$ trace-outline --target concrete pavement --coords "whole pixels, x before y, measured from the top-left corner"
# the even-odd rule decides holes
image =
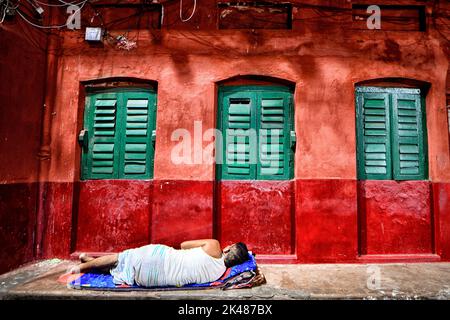
[[[70,289],[57,281],[58,277],[75,263],[72,261],[53,259],[30,264],[0,276],[0,299],[182,299],[210,300],[223,299],[332,299],[450,299],[450,263],[343,264],[271,265],[260,265],[261,269],[266,276],[267,284],[255,288],[224,291],[217,289],[194,291],[168,291],[150,292],[142,291],[118,292],[79,290]]]

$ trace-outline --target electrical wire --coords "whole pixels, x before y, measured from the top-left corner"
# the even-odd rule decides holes
[[[58,29],[63,28],[67,26],[67,21],[66,23],[62,25],[44,26],[36,24],[31,21],[27,18],[25,16],[22,12],[21,10],[17,9],[16,11],[18,14],[24,21],[33,26],[42,29]],[[72,15],[76,14],[78,12],[82,10],[85,5],[89,0],[84,0],[81,7],[75,11]]]
[[[193,9],[191,14],[188,19],[183,19],[182,14],[183,0],[180,0],[180,18],[182,22],[186,22],[190,20],[193,16],[196,10],[197,0],[194,0],[194,4]]]
[[[31,25],[38,28],[44,29],[61,28],[66,27],[67,23],[63,25],[45,26],[39,25],[34,23],[30,21],[22,14],[21,10],[17,10],[18,15],[26,22]]]
[[[303,3],[294,3],[291,7],[301,8],[303,7],[312,9],[316,16],[303,18],[293,18],[292,21],[320,20],[322,18],[328,18],[341,23],[343,17],[353,10],[351,8],[347,8],[332,6],[314,5]],[[82,8],[87,2],[90,6],[95,7],[87,0],[82,1],[78,0],[74,0],[74,2],[67,2],[63,0],[57,0],[61,4],[48,3],[44,5],[51,6],[60,6],[77,5],[82,4]],[[67,25],[66,24],[58,26],[44,26],[33,23],[30,18],[25,15],[23,11],[18,10],[18,14],[27,22],[36,27],[45,29],[54,28],[61,28]],[[197,0],[194,0],[193,8],[190,16],[186,19],[183,18],[183,0],[180,0],[180,18],[182,22],[188,22],[194,15],[197,8]],[[399,17],[397,18],[391,18],[389,22],[395,24],[411,25],[414,24],[405,17]],[[102,21],[102,26],[109,27],[137,16],[139,14],[134,14],[127,17],[118,19],[114,21],[110,21],[106,24]],[[165,20],[164,5],[173,1],[169,0],[161,2],[161,13],[160,22],[162,26]],[[435,13],[432,17],[434,26],[439,19],[439,23],[443,25],[447,25],[443,20],[447,17],[444,13],[442,20]],[[440,1],[436,0],[434,4],[436,9],[440,9],[439,12],[444,12],[448,9],[438,7]],[[273,23],[275,22],[268,19],[256,18],[256,20],[263,22],[265,21]],[[3,15],[0,9],[0,18],[4,19],[7,11],[3,10]],[[103,16],[96,10],[96,14],[101,20]],[[43,2],[38,0],[33,0],[43,5]],[[442,34],[442,31],[435,26],[437,31]],[[4,0],[3,3],[9,3],[12,1]],[[172,23],[166,23],[166,27],[176,22]],[[404,19],[407,21],[402,21]]]
[[[439,21],[446,26],[448,26],[448,25],[439,19],[437,17],[437,16],[436,12],[440,12],[438,11],[443,10],[443,8],[440,8],[439,1],[440,0],[435,0],[434,4],[433,5],[433,9],[432,22],[434,29],[439,33],[441,37],[445,39],[448,45],[450,42],[450,40],[444,32],[439,29],[436,23],[438,19]]]
[[[65,5],[71,6],[69,5],[74,5],[74,3],[63,1],[65,0],[58,0],[59,2]],[[80,1],[81,4],[83,1]]]
[[[43,47],[42,48],[41,44],[37,38],[33,36],[33,32],[40,32],[43,30],[35,28],[32,26],[23,21],[20,21],[21,24],[23,24],[23,28],[26,28],[28,32],[23,32],[23,35],[32,45],[33,46],[43,52],[47,52],[47,48],[45,46]]]
[[[58,1],[62,3],[58,4],[52,4],[43,2],[38,0],[34,0],[35,2],[48,7],[63,7],[73,5],[78,5],[83,3],[84,2],[83,0],[77,3],[78,2],[71,3],[67,3],[63,1],[59,0]]]
[[[6,13],[8,9],[9,4],[9,0],[6,0],[6,3],[4,7],[3,14],[2,18],[1,18],[0,23],[1,25],[4,21],[6,16]]]
[[[10,6],[10,1],[8,0],[5,0],[1,1],[1,4],[4,5],[3,15],[0,21],[0,23],[1,25],[4,21],[6,17],[6,14],[9,8],[11,10],[16,10],[18,7],[20,3],[20,0],[18,0],[16,5],[14,6]]]
[[[19,7],[20,3],[21,0],[17,0],[17,2],[16,6],[10,8],[10,9],[15,10]]]

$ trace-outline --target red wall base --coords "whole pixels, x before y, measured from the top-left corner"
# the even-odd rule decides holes
[[[295,226],[293,210],[293,181],[222,181],[217,184],[218,216],[216,220],[218,231],[218,237],[223,245],[227,245],[237,242],[243,242],[255,252],[262,254],[283,255],[295,253]]]
[[[365,255],[376,254],[430,254],[434,252],[433,224],[431,202],[431,184],[427,181],[363,181],[358,184],[360,195],[359,199],[361,254]]]
[[[208,181],[146,181],[104,180],[73,183],[48,183],[46,190],[46,210],[44,234],[44,257],[67,257],[75,251],[104,252],[117,251],[150,243],[162,243],[177,247],[181,241],[190,239],[216,237],[225,245],[237,241],[244,241],[266,263],[350,263],[407,261],[450,261],[450,183],[376,181],[360,182],[353,180],[297,180],[281,182],[271,181],[223,181],[219,183]],[[29,186],[16,187],[3,185],[2,212],[3,225],[8,225],[9,213],[12,209],[22,222],[13,227],[16,233],[27,227],[26,216],[35,210],[35,198],[23,204],[12,199],[24,192],[32,192]],[[2,254],[13,255],[17,247],[7,239],[2,239],[6,248]],[[25,255],[29,255],[30,249],[20,251]],[[33,233],[32,229],[27,230],[27,237]],[[31,248],[22,244],[20,248]]]
[[[296,201],[297,253],[299,262],[309,263],[342,262],[354,262],[358,254],[357,213],[357,186],[355,180],[296,180]]]
[[[450,183],[433,183],[432,185],[434,222],[435,230],[435,245],[436,253],[440,255],[441,259],[448,261],[450,261]]]
[[[76,234],[75,242],[77,251],[98,251],[113,252],[144,245],[150,242],[150,220],[152,197],[152,181],[110,180],[93,180],[80,182]]]
[[[71,251],[74,244],[72,241],[72,235],[75,235],[77,213],[76,209],[79,203],[76,191],[79,184],[69,183],[58,183],[54,182],[43,184],[45,201],[45,210],[42,224],[37,225],[41,230],[42,240],[36,240],[41,243],[42,248],[38,249],[39,258],[51,258],[55,257],[62,258],[66,257]]]
[[[0,274],[8,271],[24,263],[31,261],[34,256],[33,248],[34,242],[33,240],[35,232],[36,211],[37,197],[37,184],[33,183],[18,183],[16,184],[0,184]]]
[[[193,239],[211,238],[213,235],[213,182],[205,181],[199,181],[169,180],[167,181],[154,181],[154,203],[152,217],[152,243],[163,243],[177,248],[182,241]]]

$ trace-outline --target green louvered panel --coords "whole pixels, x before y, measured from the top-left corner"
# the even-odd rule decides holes
[[[107,92],[91,94],[88,99],[89,102],[85,114],[85,128],[88,133],[88,148],[83,148],[82,159],[82,179],[144,179],[151,178],[153,174],[153,163],[154,149],[152,141],[152,132],[156,123],[156,93],[147,90],[137,91],[125,89],[119,89],[115,91],[109,90]]]
[[[391,159],[390,130],[390,119],[389,94],[385,93],[378,93],[359,92],[357,95],[358,158],[358,174],[360,179],[392,179]]]
[[[89,134],[88,150],[84,150],[83,154],[84,162],[82,173],[84,178],[102,179],[109,179],[116,178],[118,173],[117,164],[118,157],[116,144],[118,139],[117,134],[117,106],[118,102],[117,95],[112,93],[107,93],[103,94],[94,94],[89,97],[89,103],[86,112],[86,127]]]
[[[124,174],[146,174],[147,154],[147,147],[146,143],[134,143],[128,142],[125,146]]]
[[[256,140],[255,131],[251,129],[254,125],[254,115],[252,109],[254,102],[254,95],[250,93],[244,93],[242,94],[233,94],[224,96],[223,128],[225,131],[224,139],[225,149],[224,162],[222,166],[222,176],[229,179],[254,179],[255,175],[256,149]]]
[[[111,137],[115,135],[116,106],[117,100],[115,99],[98,99],[95,101],[94,122],[94,135],[97,136],[111,136]]]
[[[293,150],[291,150],[290,141],[291,137],[290,132],[293,128],[291,109],[292,94],[288,88],[282,87],[260,86],[234,86],[221,88],[219,93],[220,109],[219,126],[223,134],[223,148],[224,156],[219,157],[223,164],[218,163],[218,179],[239,180],[284,180],[289,179],[293,168]]]
[[[153,126],[153,116],[154,100],[150,94],[133,92],[124,94],[124,103],[126,106],[126,120],[124,140],[124,155],[121,167],[123,176],[129,178],[149,178],[151,175],[151,159],[153,156],[151,141],[151,137]]]
[[[423,101],[419,89],[398,88],[362,87],[356,89],[357,105],[358,159],[358,175],[360,179],[420,180],[427,178],[427,154],[425,117],[423,111]]]
[[[279,179],[288,178],[289,154],[289,150],[288,146],[289,140],[289,128],[288,124],[289,118],[289,111],[288,106],[289,100],[287,94],[282,92],[261,92],[258,94],[259,120],[259,160],[257,170],[257,177],[260,179]]]
[[[113,175],[114,171],[114,143],[94,142],[92,154],[92,164],[91,171],[93,175],[99,174],[100,175]]]
[[[392,150],[393,154],[394,176],[395,180],[407,180],[424,179],[425,170],[424,145],[422,119],[421,102],[420,95],[396,93],[392,94],[393,110],[393,126],[394,130],[397,134],[393,136],[393,143]]]

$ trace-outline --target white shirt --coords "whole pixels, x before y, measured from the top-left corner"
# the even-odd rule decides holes
[[[223,254],[221,258],[215,258],[209,255],[200,247],[189,249],[184,249],[178,250],[171,248],[166,251],[164,267],[167,285],[181,286],[186,284],[199,283],[205,283],[214,281],[220,278],[226,270]]]

